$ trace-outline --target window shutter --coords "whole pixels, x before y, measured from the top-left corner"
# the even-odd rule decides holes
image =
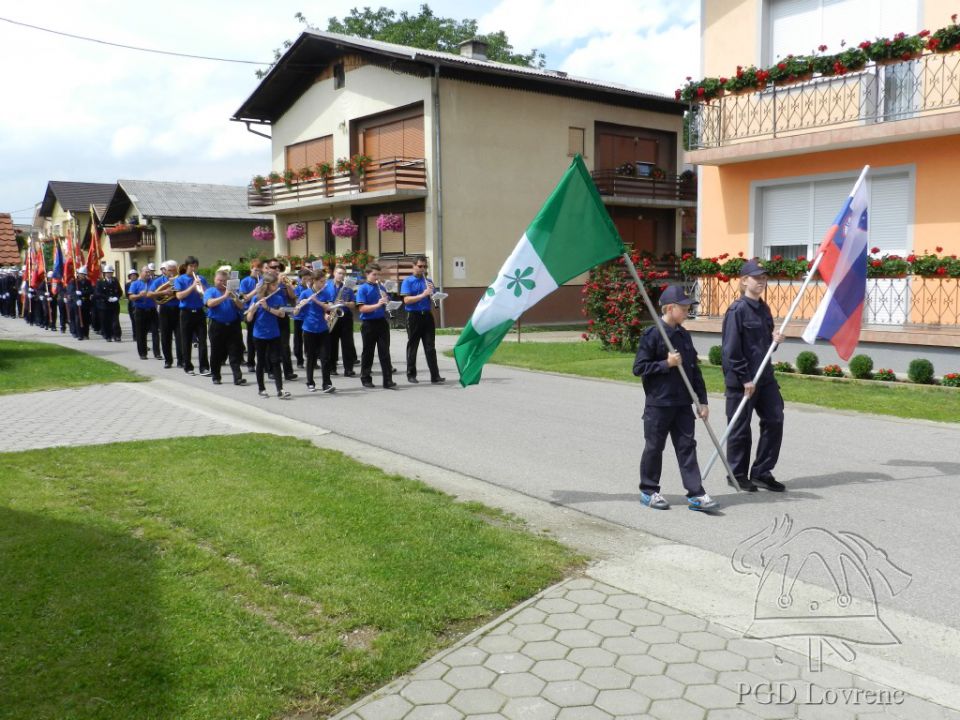
[[[375,161],[379,160],[380,156],[379,128],[369,128],[364,131],[363,136],[363,153]]]
[[[306,164],[306,152],[304,143],[298,143],[298,144],[287,146],[286,151],[286,169],[297,170],[303,168]]]
[[[908,223],[910,197],[909,178],[907,174],[897,174],[870,178],[870,199],[868,215],[870,246],[880,248],[882,253],[905,255],[909,253],[908,240]]]
[[[878,24],[875,35],[889,37],[901,31],[912,35],[920,30],[920,23],[919,0],[876,0],[876,6],[870,8],[878,17]],[[873,37],[875,33],[869,33],[864,37]]]
[[[332,136],[329,135],[324,137],[312,140],[305,144],[305,164],[310,167],[323,162],[331,162]]]
[[[379,233],[376,223],[377,216],[368,216],[366,219],[366,240],[368,252],[375,257],[381,255],[383,252],[380,244]],[[337,252],[340,252],[338,247]]]
[[[797,184],[767,187],[762,190],[761,251],[766,247],[808,245],[811,224],[810,209],[810,183]]]
[[[374,159],[385,160],[403,156],[403,122],[399,121],[385,125],[379,126],[379,156]]]
[[[402,126],[403,139],[402,144],[402,156],[406,158],[424,158],[424,136],[423,115],[418,117],[407,119],[403,121]]]
[[[770,0],[770,24],[769,61],[772,63],[791,54],[799,54],[808,53],[820,44],[821,23],[820,0]]]
[[[850,177],[838,180],[822,181],[814,183],[814,210],[810,241],[814,249],[818,247],[849,195],[857,176],[851,175]]]
[[[402,232],[386,231],[380,231],[380,251],[382,255],[389,254],[402,254],[404,250],[404,238]],[[374,228],[376,231],[376,226],[375,222],[376,218],[374,218]]]
[[[410,212],[405,214],[405,254],[410,255],[425,254],[426,250],[426,236],[425,224],[426,214],[423,212]]]
[[[577,154],[585,155],[585,129],[577,127],[568,127],[568,155],[573,156]]]

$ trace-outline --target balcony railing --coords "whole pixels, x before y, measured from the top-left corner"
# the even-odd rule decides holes
[[[695,180],[676,175],[666,175],[661,179],[620,174],[616,169],[591,171],[591,175],[601,195],[626,198],[674,201],[697,201],[697,188]]]
[[[142,249],[151,249],[156,247],[156,229],[152,226],[131,226],[130,229],[119,232],[111,232],[107,234],[111,249],[127,251]]]
[[[823,77],[792,85],[772,85],[762,90],[736,94],[726,94],[707,103],[691,107],[688,145],[691,150],[713,148],[748,140],[781,137],[829,128],[862,127],[934,114],[960,106],[960,52],[925,54],[915,59],[888,64],[868,64],[863,70],[839,76]]]
[[[248,187],[248,207],[265,207],[287,202],[299,202],[382,191],[414,189],[426,190],[426,177],[425,160],[421,158],[408,158],[396,157],[371,163],[364,173],[338,174],[330,177],[296,181],[288,185],[282,181],[267,184],[258,189],[252,185]]]
[[[868,278],[863,323],[870,325],[907,326],[913,325],[932,326],[960,326],[960,278],[941,278],[911,276],[902,278]],[[711,276],[690,278],[686,284],[700,304],[696,308],[697,316],[712,317],[722,316],[733,301],[740,297],[739,284],[736,280],[725,282]],[[771,278],[768,282],[764,297],[775,319],[783,319],[802,284],[802,280]],[[801,299],[793,318],[797,320],[810,320],[825,295],[826,287],[822,281],[812,281]]]

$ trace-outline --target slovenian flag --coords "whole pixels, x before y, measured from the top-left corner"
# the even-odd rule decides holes
[[[465,387],[479,382],[483,366],[521,314],[565,283],[595,266],[625,253],[622,241],[581,157],[578,154],[484,294],[456,343],[454,354],[460,374],[460,383]]]
[[[818,339],[830,341],[842,359],[849,360],[859,340],[866,289],[868,232],[868,194],[864,181],[869,165],[864,170],[823,241],[820,250],[819,272],[827,285],[827,291],[816,312],[803,333],[803,339],[811,345]]]
[[[60,281],[64,278],[64,258],[61,246],[59,240],[54,240],[54,251],[52,275],[53,280]]]

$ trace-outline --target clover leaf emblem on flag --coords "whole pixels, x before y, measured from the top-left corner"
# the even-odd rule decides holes
[[[524,289],[528,290],[532,290],[536,287],[536,283],[528,277],[534,273],[534,269],[531,265],[522,271],[518,267],[515,271],[514,275],[505,275],[504,277],[510,281],[507,285],[507,290],[513,290],[515,297],[519,298],[522,294]]]

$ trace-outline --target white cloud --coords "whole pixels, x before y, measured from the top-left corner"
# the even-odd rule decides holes
[[[143,144],[147,137],[147,129],[140,125],[126,125],[116,130],[113,134],[111,145],[111,154],[116,158],[121,159],[129,156],[141,150]]]

